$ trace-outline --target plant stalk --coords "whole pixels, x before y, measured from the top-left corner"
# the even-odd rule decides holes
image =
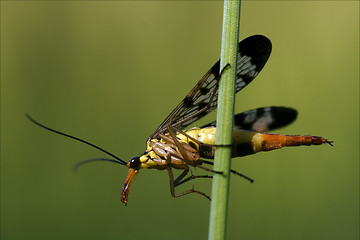
[[[235,87],[237,63],[238,41],[240,17],[240,0],[224,0],[223,25],[221,51],[221,63],[220,70],[222,72],[219,89],[217,119],[216,142],[217,147],[215,151],[214,166],[214,170],[223,172],[223,174],[215,174],[213,178],[212,189],[212,195],[209,232],[209,240],[220,240],[225,239],[226,233],[226,224],[228,203],[230,175],[231,161],[231,149],[233,130],[234,102],[235,98]]]

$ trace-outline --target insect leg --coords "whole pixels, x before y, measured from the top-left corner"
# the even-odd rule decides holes
[[[198,178],[212,178],[212,176],[208,175],[199,175],[197,176],[192,174],[191,176],[185,179],[183,179],[187,174],[189,172],[189,168],[186,169],[176,178],[174,182],[175,186],[175,187],[180,185],[191,180]]]
[[[191,175],[191,176],[180,181],[175,185],[175,187],[180,185],[191,180],[199,178],[213,178],[213,176],[207,175]]]
[[[204,167],[200,165],[196,166],[202,169],[210,172],[219,174],[223,174],[223,172],[222,171],[218,171]]]
[[[189,161],[191,159],[188,159],[184,156],[188,156],[185,150],[181,144],[178,140],[173,130],[174,129],[176,130],[185,136],[189,138],[200,145],[211,146],[209,147],[217,146],[215,145],[202,143],[202,142],[195,139],[184,132],[175,128],[175,127],[168,125],[167,128],[169,133],[171,137],[171,140],[170,138],[163,134],[161,134],[161,138],[162,137],[168,141],[176,145],[180,152],[183,157],[184,160],[187,164],[201,168],[201,169],[215,173],[221,174],[224,172],[218,171],[217,171],[201,166],[202,161],[196,161],[196,164],[190,161],[190,164]]]
[[[183,172],[174,180],[174,185],[175,187],[181,184],[182,181],[181,180],[187,175],[189,171],[189,167],[185,168]]]
[[[189,168],[186,164],[184,167],[184,171],[174,180],[173,172],[172,169],[171,165],[172,157],[170,153],[167,153],[166,156],[166,163],[165,167],[168,171],[170,184],[170,191],[172,196],[176,198],[190,193],[196,193],[201,195],[205,197],[210,200],[211,200],[209,196],[204,193],[201,192],[196,190],[193,188],[181,193],[177,194],[175,192],[175,187],[179,185],[182,181],[181,180],[186,176],[189,171]]]
[[[167,126],[167,127],[169,135],[170,135],[174,144],[175,144],[179,151],[182,156],[183,160],[188,164],[192,166],[196,166],[198,157],[196,153],[196,152],[195,148],[193,153],[189,150],[186,151],[180,142],[177,138],[173,130],[172,130],[170,125]],[[189,154],[193,154],[191,155],[189,157]]]
[[[230,172],[241,177],[251,182],[251,183],[255,181],[253,179],[242,174],[236,171],[237,170],[229,169],[232,171]],[[203,163],[208,164],[213,166],[214,164],[213,162],[204,160],[201,160]],[[209,170],[211,170],[210,168]]]
[[[190,168],[186,168],[180,176],[174,181],[173,173],[171,168],[170,165],[167,169],[168,171],[170,182],[170,187],[171,195],[176,198],[179,197],[192,193],[196,193],[201,195],[205,197],[210,200],[212,199],[209,196],[202,192],[198,191],[193,188],[178,194],[175,193],[175,187],[178,186],[180,181],[180,185],[181,183],[181,179],[188,173],[189,169]],[[177,182],[177,185],[176,184]]]

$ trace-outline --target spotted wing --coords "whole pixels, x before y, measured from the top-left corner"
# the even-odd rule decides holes
[[[201,79],[189,93],[171,113],[167,117],[150,137],[151,138],[157,137],[158,133],[165,130],[168,124],[179,129],[183,129],[212,111],[217,107],[219,81],[220,81],[220,60],[213,65],[213,66]],[[256,77],[263,67],[270,56],[271,50],[271,43],[269,39],[261,35],[253,35],[238,43],[238,57],[237,68],[236,93],[246,86]]]
[[[295,109],[283,107],[277,107],[271,106],[273,107],[267,107],[255,109],[243,112],[235,115],[234,118],[234,127],[246,130],[251,130],[259,132],[264,132],[273,130],[279,128],[281,128],[291,123],[295,120],[297,116],[297,112]],[[216,121],[208,124],[202,127],[216,126]]]

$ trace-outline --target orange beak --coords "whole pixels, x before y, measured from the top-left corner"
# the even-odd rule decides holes
[[[135,176],[138,175],[139,171],[133,168],[129,168],[124,184],[122,189],[121,198],[121,202],[122,202],[126,205],[127,205],[128,197],[130,186]]]

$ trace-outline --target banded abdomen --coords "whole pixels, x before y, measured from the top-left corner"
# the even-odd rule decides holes
[[[313,136],[287,135],[265,133],[261,133],[254,131],[246,130],[234,128],[233,135],[233,146],[232,157],[239,157],[249,155],[263,151],[268,151],[288,146],[297,146],[304,145],[308,146],[313,145],[319,145],[327,143],[331,144],[332,143],[321,137]],[[214,159],[216,128],[217,127],[208,127],[206,128],[192,128],[185,133],[194,139],[204,143],[199,145],[194,141],[182,134],[177,135],[181,140],[187,141],[191,145],[197,146],[200,156],[200,157]]]

